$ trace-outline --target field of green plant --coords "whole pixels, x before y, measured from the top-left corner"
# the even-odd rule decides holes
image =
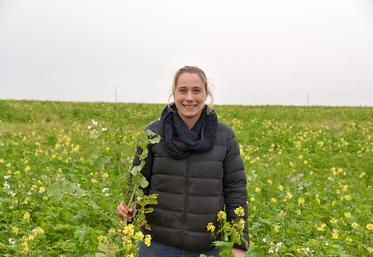
[[[0,256],[124,256],[116,250],[123,247],[116,237],[120,223],[115,210],[121,199],[121,191],[135,152],[137,138],[145,125],[159,117],[163,105],[107,103],[74,103],[0,100]],[[248,256],[373,256],[373,108],[323,107],[239,106],[215,106],[219,119],[233,128],[240,144],[248,180],[249,226],[251,245]]]

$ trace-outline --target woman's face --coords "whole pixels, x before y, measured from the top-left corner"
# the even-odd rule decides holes
[[[174,96],[175,103],[179,114],[182,119],[197,120],[200,116],[205,104],[207,97],[207,93],[205,89],[204,83],[198,74],[194,73],[182,73],[177,80]]]

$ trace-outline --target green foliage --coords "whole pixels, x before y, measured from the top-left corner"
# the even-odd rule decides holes
[[[93,256],[97,255],[124,256],[122,240],[123,231],[115,210],[122,197],[122,192],[131,179],[130,169],[144,125],[159,117],[163,105],[96,103],[74,103],[27,101],[0,101],[0,256]],[[220,120],[233,127],[239,143],[247,174],[248,186],[250,248],[246,256],[369,256],[373,250],[372,213],[373,192],[372,188],[373,154],[373,108],[324,107],[240,106],[215,106]],[[142,213],[149,212],[156,199],[141,196],[141,188],[147,184],[139,177],[133,181],[139,185],[137,191],[130,185],[127,202],[133,193],[133,202]],[[42,228],[44,233],[36,233],[36,228]],[[139,170],[134,169],[133,174],[139,174]]]

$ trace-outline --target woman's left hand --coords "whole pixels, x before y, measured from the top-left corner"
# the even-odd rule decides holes
[[[241,249],[237,248],[233,248],[231,251],[234,257],[243,257],[245,256],[245,252]]]

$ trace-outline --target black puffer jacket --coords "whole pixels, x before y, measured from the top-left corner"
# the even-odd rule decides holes
[[[226,209],[228,220],[235,218],[234,209],[241,205],[245,210],[245,220],[247,220],[247,202],[246,179],[243,163],[233,131],[224,124],[219,123],[213,149],[203,153],[192,152],[186,159],[178,160],[167,154],[162,143],[149,146],[149,154],[142,172],[150,183],[144,193],[149,194],[158,194],[158,202],[153,211],[147,218],[151,228],[152,240],[186,250],[201,252],[211,250],[213,240],[210,233],[206,229],[206,225],[210,222],[216,223],[216,215],[218,211]],[[155,121],[146,127],[157,134],[161,134],[161,121]],[[245,236],[248,240],[247,223],[245,229]],[[237,247],[244,248],[243,244]]]

